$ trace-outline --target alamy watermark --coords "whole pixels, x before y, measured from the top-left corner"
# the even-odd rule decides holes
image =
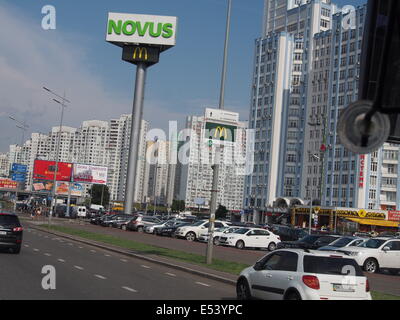
[[[43,5],[41,12],[44,16],[42,19],[42,23],[41,24],[43,29],[46,30],[55,30],[56,28],[56,9],[54,6],[50,5],[45,5],[44,7]]]

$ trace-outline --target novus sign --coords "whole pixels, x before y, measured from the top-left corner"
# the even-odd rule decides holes
[[[125,44],[149,44],[170,47],[176,45],[177,17],[167,16],[140,15],[134,14],[109,13],[108,18],[107,32],[106,41],[111,42],[122,47]]]

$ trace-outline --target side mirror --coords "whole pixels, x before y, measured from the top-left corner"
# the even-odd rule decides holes
[[[257,271],[263,270],[262,269],[262,264],[260,262],[256,262],[254,266],[252,267]]]
[[[386,246],[383,248],[384,249],[382,250],[386,252],[391,250],[390,247]]]

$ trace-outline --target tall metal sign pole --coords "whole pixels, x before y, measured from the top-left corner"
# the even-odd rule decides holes
[[[162,52],[176,45],[177,17],[144,15],[113,13],[108,13],[108,20],[106,41],[123,48],[122,60],[137,65],[132,116],[131,131],[126,183],[124,202],[124,214],[131,214],[133,209],[135,186],[136,171],[139,149],[140,130],[143,114],[143,106],[147,68],[159,62],[159,56],[161,51]]]
[[[206,256],[206,263],[211,265],[212,261],[213,242],[214,226],[215,216],[217,208],[218,183],[219,175],[219,169],[221,158],[220,152],[221,154],[220,146],[216,145],[215,163],[212,167],[213,171],[213,178],[211,194],[210,212],[209,227],[208,233],[209,233]],[[231,15],[231,0],[228,0],[227,19],[224,51],[224,55],[222,72],[219,105],[219,109],[224,109],[225,86],[227,67],[228,50]]]

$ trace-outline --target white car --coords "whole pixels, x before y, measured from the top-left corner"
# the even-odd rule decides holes
[[[277,244],[281,242],[280,237],[271,232],[264,229],[258,228],[241,228],[231,233],[227,234],[219,238],[219,243],[222,245],[233,246],[239,249],[244,249],[248,247],[253,248],[268,248],[269,251],[272,251],[276,249]]]
[[[220,237],[233,232],[243,227],[234,226],[232,227],[225,227],[219,228],[214,230],[213,237],[213,244],[215,245],[219,245],[219,239]],[[199,236],[198,240],[202,242],[208,242],[209,236],[208,229],[207,232],[203,233]]]
[[[193,241],[197,240],[204,231],[208,230],[209,225],[209,221],[207,220],[200,220],[190,225],[182,227],[177,228],[175,232],[175,236],[179,238],[184,238],[189,241]],[[214,223],[214,227],[216,228],[227,227],[228,225],[226,222],[222,221],[215,221]]]
[[[165,221],[165,222],[158,224],[149,225],[144,228],[144,231],[147,233],[151,233],[151,234],[155,233],[154,231],[156,227],[162,227],[173,226],[174,223],[171,221]]]
[[[396,275],[400,270],[400,239],[394,238],[378,237],[376,238],[372,238],[358,246],[349,247],[341,249],[338,251],[348,254],[353,257],[364,270],[370,273],[374,273],[381,269],[385,269]]]
[[[342,254],[304,249],[279,249],[261,258],[255,265],[243,270],[238,278],[236,288],[238,299],[246,300],[253,298],[268,300],[372,300],[368,281],[361,269],[353,258]]]
[[[318,248],[318,250],[325,251],[334,251],[348,247],[354,246],[358,246],[367,241],[369,239],[363,238],[347,236],[345,236],[339,238],[331,243],[329,245]]]

